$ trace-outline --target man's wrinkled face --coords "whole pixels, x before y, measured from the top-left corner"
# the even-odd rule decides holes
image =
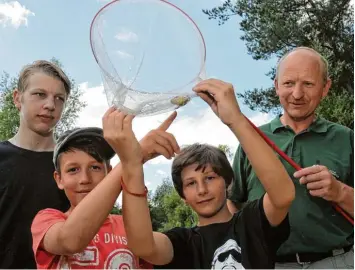
[[[294,121],[302,121],[313,115],[322,98],[326,96],[331,84],[330,80],[324,81],[322,61],[315,54],[308,51],[301,50],[293,52],[289,55],[280,63],[278,75],[275,81],[276,94],[279,96],[280,102],[286,114]]]

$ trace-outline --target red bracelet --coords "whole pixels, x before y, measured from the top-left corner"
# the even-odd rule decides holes
[[[148,191],[147,187],[145,185],[145,189],[144,193],[133,193],[128,190],[124,183],[123,178],[121,178],[121,181],[122,189],[128,193],[128,194],[138,197],[147,197]]]

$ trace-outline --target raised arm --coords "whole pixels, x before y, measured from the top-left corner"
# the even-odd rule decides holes
[[[84,250],[97,233],[110,212],[121,191],[122,167],[120,163],[76,206],[72,211],[65,222],[58,222],[49,229],[40,245],[47,251],[53,254],[64,255],[70,255]],[[103,118],[103,124],[104,136],[113,149],[117,152],[117,143],[120,139],[120,134],[117,127],[117,118],[122,120],[120,117],[120,112],[111,107],[106,113]],[[160,146],[157,142],[162,140],[160,136],[167,136],[169,139],[170,134],[161,135],[161,132],[156,131],[152,131],[145,136],[141,141],[143,153],[142,159],[147,160],[154,157]],[[159,151],[169,159],[173,154],[173,150],[169,149],[169,151]]]
[[[116,166],[99,185],[90,192],[74,209],[65,222],[59,222],[52,226],[47,232],[40,246],[45,250],[53,254],[62,255],[71,255],[83,251],[94,237],[109,214],[121,190],[121,186],[119,180],[121,176],[121,170],[120,166]]]
[[[74,209],[70,214],[65,222],[59,222],[52,226],[47,232],[40,246],[52,254],[65,255],[70,255],[84,250],[97,233],[110,212],[121,191],[121,184],[120,180],[122,176],[121,169],[121,165],[117,165]],[[103,123],[104,135],[107,141],[114,145],[114,131],[115,109],[109,109],[103,117]]]
[[[131,251],[136,255],[153,264],[167,264],[173,259],[173,247],[168,237],[161,233],[153,233],[149,209],[146,195],[147,192],[144,183],[143,167],[142,160],[146,162],[147,158],[143,158],[143,152],[136,139],[132,130],[132,117],[121,112],[116,122],[120,123],[116,130],[120,130],[120,143],[117,147],[117,152],[120,158],[123,169],[123,217],[128,241],[128,245]],[[154,141],[155,147],[153,147],[148,159],[157,156],[158,152],[170,159],[179,149],[174,137],[166,132],[166,130],[177,116],[175,112],[156,130],[151,132],[156,135],[158,139]]]
[[[295,190],[294,185],[287,172],[273,151],[248,122],[240,110],[236,99],[232,85],[215,79],[209,79],[198,84],[194,89],[197,94],[209,104],[212,109],[225,125],[226,124],[237,137],[255,172],[264,187],[266,191],[263,203],[265,213],[270,224],[275,226],[281,223],[287,214],[289,207],[295,196]]]

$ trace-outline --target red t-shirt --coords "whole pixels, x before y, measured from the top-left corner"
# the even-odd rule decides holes
[[[65,255],[56,255],[49,253],[41,248],[40,244],[49,228],[55,224],[67,220],[65,214],[55,209],[46,209],[39,212],[36,216],[32,224],[33,249],[38,269],[95,269],[132,269],[144,267],[152,268],[149,264],[143,262],[139,265],[139,258],[133,255],[127,246],[127,240],[122,217],[117,215],[109,215],[97,234],[83,252],[74,254],[69,256]]]

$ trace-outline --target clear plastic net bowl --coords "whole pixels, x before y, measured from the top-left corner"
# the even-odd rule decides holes
[[[93,19],[90,30],[90,39],[92,51],[100,69],[107,98],[109,105],[113,105],[128,113],[140,116],[152,115],[172,110],[184,105],[195,95],[192,89],[195,84],[205,78],[205,69],[206,49],[203,37],[195,22],[183,11],[174,5],[164,0],[117,0],[109,3],[100,9]]]

